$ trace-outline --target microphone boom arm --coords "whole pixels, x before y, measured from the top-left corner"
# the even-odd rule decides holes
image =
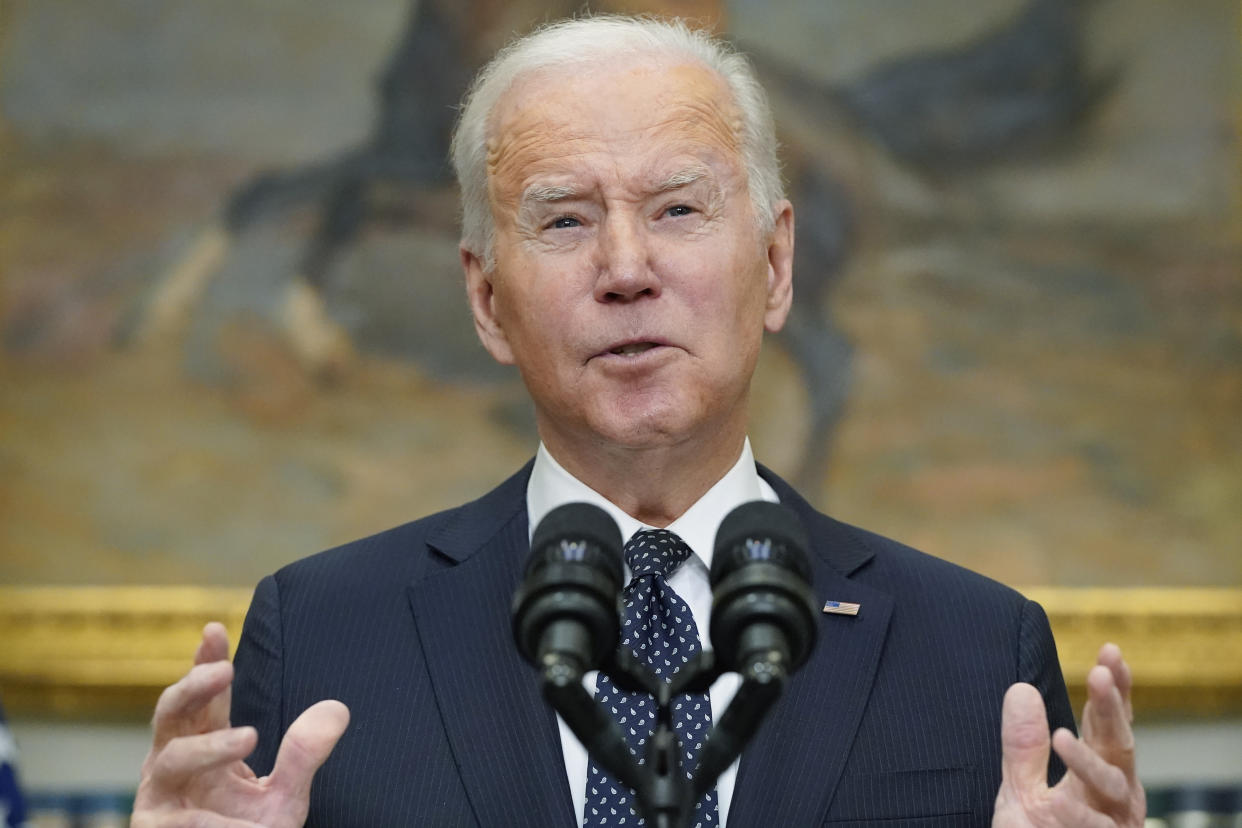
[[[542,689],[545,699],[559,712],[566,723],[598,764],[621,783],[632,789],[639,789],[646,785],[638,764],[630,752],[619,724],[586,690],[582,683],[582,672],[575,661],[550,653],[544,660],[542,675]]]
[[[742,681],[735,695],[707,735],[693,779],[693,802],[697,800],[713,788],[719,776],[732,764],[752,738],[768,712],[783,692],[789,674],[787,654],[773,650],[768,657],[755,657],[739,671]]]

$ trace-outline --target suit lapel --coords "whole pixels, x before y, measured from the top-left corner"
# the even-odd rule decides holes
[[[410,603],[444,726],[467,794],[481,825],[572,825],[574,820],[555,716],[541,696],[536,672],[521,659],[512,640],[509,612],[512,595],[520,579],[529,548],[525,496],[529,466],[489,495],[459,510],[428,542],[448,565],[409,587]]]
[[[768,471],[761,469],[784,503],[794,508],[804,520],[812,544],[813,588],[818,603],[834,600],[861,604],[858,616],[820,614],[818,621],[818,641],[810,659],[792,678],[786,691],[743,754],[729,817],[729,827],[778,824],[800,825],[821,824],[841,776],[874,681],[892,610],[892,597],[846,577],[869,561],[871,554],[835,522],[812,509],[794,491]]]

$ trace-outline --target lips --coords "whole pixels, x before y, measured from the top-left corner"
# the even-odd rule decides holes
[[[608,353],[621,356],[627,356],[642,353],[653,348],[658,347],[658,344],[653,342],[636,342],[622,345],[609,349]]]
[[[661,337],[645,336],[641,334],[623,339],[615,340],[600,347],[594,356],[601,357],[612,357],[635,358],[672,344]]]

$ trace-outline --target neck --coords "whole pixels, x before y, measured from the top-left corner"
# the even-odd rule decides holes
[[[547,450],[568,472],[640,522],[659,528],[665,527],[682,515],[728,472],[737,461],[743,448],[745,429],[712,440],[708,446],[698,441],[639,448],[615,445],[601,441],[585,450],[549,435],[543,437]]]

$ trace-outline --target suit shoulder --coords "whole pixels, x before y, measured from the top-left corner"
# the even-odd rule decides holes
[[[454,510],[446,510],[390,528],[302,558],[280,568],[273,576],[282,587],[303,582],[344,577],[351,581],[372,572],[377,577],[391,577],[397,572],[417,569],[416,557],[423,556],[427,540],[436,529],[450,519]]]
[[[938,595],[944,597],[959,595],[965,599],[983,599],[1020,606],[1027,600],[1016,591],[990,578],[887,537],[830,517],[810,504],[786,482],[765,467],[759,465],[758,472],[775,490],[781,502],[793,509],[803,521],[812,544],[812,551],[840,574],[896,594]]]
[[[1011,605],[1017,609],[1027,602],[1026,598],[1013,588],[985,575],[871,531],[829,518],[851,542],[870,552],[870,559],[860,569],[855,577],[885,588],[897,594],[906,593],[930,597],[936,600],[946,601],[950,599],[988,602]]]
[[[343,586],[371,581],[406,583],[417,577],[430,566],[434,566],[435,548],[442,546],[448,549],[470,548],[481,544],[508,522],[525,513],[525,486],[529,471],[529,464],[498,487],[472,502],[432,514],[306,557],[287,565],[276,572],[274,577],[281,586],[310,582],[339,583]]]

